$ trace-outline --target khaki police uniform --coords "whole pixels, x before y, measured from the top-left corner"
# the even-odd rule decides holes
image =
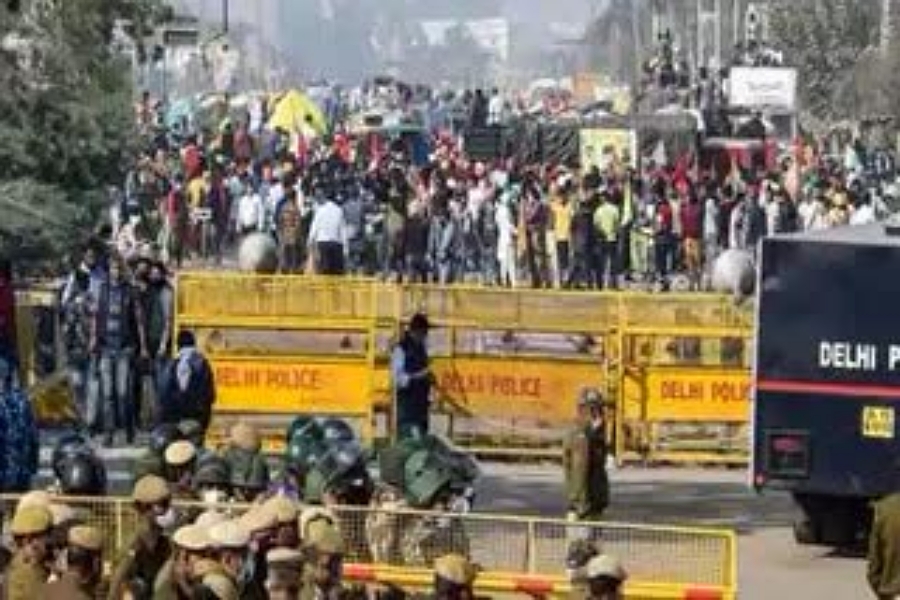
[[[196,524],[184,526],[178,529],[172,537],[172,541],[177,551],[188,554],[201,555],[211,549],[212,543],[206,527]],[[174,554],[163,566],[154,583],[153,600],[177,600],[188,597],[188,590],[183,587],[183,582],[177,581],[174,570],[175,562]]]
[[[79,573],[68,571],[63,573],[59,579],[51,583],[45,584],[39,597],[43,600],[94,600],[97,596],[97,591],[100,573],[95,574],[99,576],[93,581],[85,581]],[[100,558],[102,553],[102,534],[98,529],[88,526],[75,526],[69,532],[67,543],[69,548],[76,548],[94,553]]]
[[[571,515],[580,520],[599,520],[609,503],[610,490],[606,466],[608,451],[605,426],[596,428],[589,423],[579,422],[568,434],[565,439],[563,459],[568,507]],[[602,397],[594,390],[588,390],[582,394],[579,404],[581,408],[601,408],[603,404]]]
[[[21,550],[16,550],[7,572],[5,600],[33,600],[35,593],[48,581],[49,571],[45,565],[27,558]],[[27,538],[35,536],[49,535],[52,525],[52,515],[46,506],[38,504],[30,504],[16,510],[11,526],[11,532],[14,538]]]
[[[129,582],[136,578],[140,579],[148,588],[154,585],[161,570],[171,556],[172,550],[171,543],[160,532],[151,530],[152,525],[143,519],[129,543],[125,546],[126,550],[117,562],[110,584],[108,600],[118,600]],[[135,504],[152,505],[171,500],[171,493],[168,483],[158,476],[150,475],[142,478],[136,483],[132,496]]]
[[[900,596],[900,493],[895,493],[880,500],[874,506],[874,514],[869,541],[867,577],[871,588],[879,599],[891,599]]]
[[[238,587],[233,578],[218,562],[210,560],[202,560],[197,563],[195,575],[201,586],[202,586],[214,593],[219,600],[242,600],[242,596],[239,593]]]
[[[345,544],[340,532],[337,528],[326,520],[320,519],[307,524],[304,545],[318,561],[320,556],[342,557],[345,551]],[[310,564],[304,569],[302,577],[303,585],[300,595],[300,600],[335,600],[344,598],[348,595],[339,583],[328,590],[321,589],[315,580],[317,564]]]

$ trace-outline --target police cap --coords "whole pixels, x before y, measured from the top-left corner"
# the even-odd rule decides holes
[[[321,554],[339,555],[344,553],[344,542],[338,529],[329,523],[324,521],[315,521],[308,526],[307,534],[304,541],[306,545]]]
[[[26,506],[16,511],[10,527],[11,533],[15,536],[27,536],[43,534],[49,532],[52,526],[52,515],[47,507],[34,505],[32,506]]]
[[[196,458],[196,449],[193,443],[183,440],[179,440],[171,444],[166,448],[164,457],[167,464],[174,467],[181,467],[186,465]]]
[[[208,531],[205,527],[195,524],[185,526],[178,529],[174,534],[172,540],[179,547],[192,552],[201,552],[209,549],[213,544]]]
[[[477,568],[470,561],[460,554],[451,553],[443,556],[435,560],[434,565],[435,574],[439,577],[454,584],[462,586],[468,586],[473,583],[477,575]]]
[[[585,568],[585,572],[588,579],[610,578],[621,582],[627,580],[627,575],[619,559],[614,556],[607,554],[602,554],[591,559]]]
[[[293,569],[299,570],[302,566],[303,560],[303,555],[300,551],[295,549],[278,547],[271,550],[267,553],[266,559],[269,566],[274,568]]]
[[[215,525],[222,523],[229,519],[225,513],[215,510],[207,510],[199,515],[195,521],[195,525],[208,529]]]
[[[101,531],[95,527],[86,525],[78,525],[70,529],[68,535],[68,546],[94,552],[101,552],[103,545],[103,537]]]
[[[47,507],[52,503],[53,497],[50,493],[44,490],[35,490],[25,493],[20,499],[17,505],[17,510],[30,506],[40,506]]]
[[[301,539],[305,540],[308,536],[312,525],[319,522],[323,522],[336,528],[338,528],[336,516],[333,512],[323,507],[317,507],[313,506],[303,510],[299,518],[299,531]]]
[[[298,517],[298,505],[288,497],[283,494],[276,494],[263,503],[263,508],[274,514],[277,525],[296,524]]]
[[[279,523],[275,509],[271,504],[266,503],[261,505],[255,505],[242,515],[239,520],[240,524],[249,535],[253,535],[270,530],[275,529]]]
[[[209,528],[208,534],[214,548],[221,549],[229,549],[238,550],[246,548],[249,544],[250,540],[249,534],[243,526],[236,520],[230,520],[213,526]]]
[[[134,502],[144,504],[155,504],[171,499],[171,493],[169,486],[165,479],[155,475],[147,475],[138,480],[134,487],[133,494],[133,498]]]

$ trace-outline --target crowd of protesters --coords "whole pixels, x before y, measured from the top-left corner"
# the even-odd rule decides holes
[[[652,282],[666,290],[675,274],[689,275],[676,279],[683,288],[701,289],[711,261],[725,248],[753,249],[763,235],[875,220],[885,211],[866,173],[864,151],[850,148],[847,160],[785,158],[769,169],[734,168],[726,177],[700,173],[687,158],[665,165],[646,158],[638,170],[617,162],[579,169],[550,164],[517,164],[512,160],[475,161],[463,154],[461,138],[445,130],[424,133],[425,157],[409,142],[395,140],[373,145],[371,137],[355,136],[339,124],[329,132],[288,132],[251,127],[255,119],[225,121],[217,131],[188,134],[180,139],[164,135],[134,170],[116,211],[115,242],[120,254],[133,257],[149,246],[165,263],[179,268],[186,259],[222,263],[245,235],[262,232],[277,241],[280,271],[374,275],[403,281],[546,287],[615,288],[632,281]],[[491,117],[489,96],[476,92],[470,103],[472,122],[487,123]]]

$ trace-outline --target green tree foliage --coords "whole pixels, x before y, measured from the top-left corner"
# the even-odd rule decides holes
[[[799,70],[801,107],[817,119],[831,120],[856,116],[860,109],[859,100],[872,99],[871,90],[859,89],[861,70],[871,71],[872,64],[866,59],[878,45],[880,6],[879,0],[772,0],[770,13],[772,41],[783,50],[787,61]]]
[[[59,261],[98,220],[105,201],[107,186],[120,184],[127,161],[135,149],[136,134],[130,64],[113,50],[111,43],[116,22],[126,19],[136,31],[148,32],[156,20],[166,15],[156,0],[35,0],[22,3],[22,10],[13,14],[0,7],[0,114],[0,209],[4,216],[0,221],[0,252],[11,256],[22,268]]]

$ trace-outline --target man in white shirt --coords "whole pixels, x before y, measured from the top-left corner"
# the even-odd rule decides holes
[[[497,89],[494,89],[488,105],[488,125],[495,126],[502,125],[504,118],[504,109],[505,105],[504,100]]]
[[[238,215],[237,213],[238,234],[245,236],[254,233],[263,231],[265,224],[266,207],[259,193],[249,186],[245,186],[244,193],[240,198],[238,202]]]
[[[317,273],[327,275],[342,275],[345,271],[345,257],[348,251],[348,231],[343,210],[330,196],[315,209],[308,239],[309,247],[316,259]]]
[[[498,244],[497,248],[501,285],[517,287],[517,283],[516,238],[517,233],[516,218],[513,210],[511,192],[505,192],[499,203],[495,215],[498,232]]]

